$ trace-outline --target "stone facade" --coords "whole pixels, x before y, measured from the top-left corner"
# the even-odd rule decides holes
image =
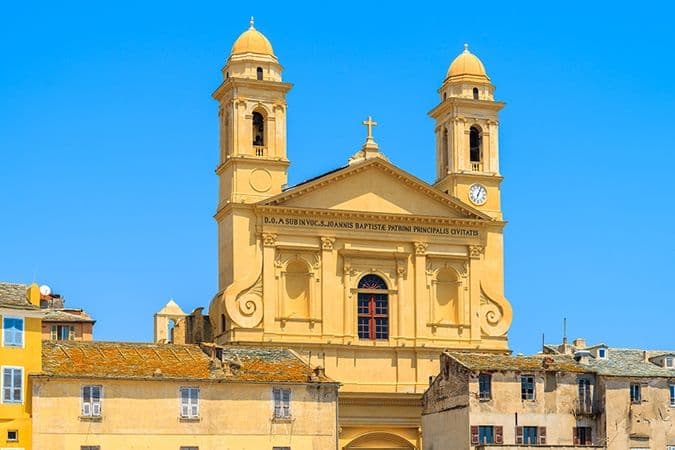
[[[542,355],[520,357],[465,353],[444,353],[441,357],[441,369],[424,395],[423,426],[424,450],[467,449],[484,445],[509,448],[523,445],[572,446],[595,446],[615,450],[624,450],[640,448],[664,449],[675,446],[675,434],[672,430],[672,412],[675,407],[675,354],[671,352],[615,349],[602,345],[586,348],[581,340],[572,345],[546,346]],[[523,393],[531,384],[532,392]]]

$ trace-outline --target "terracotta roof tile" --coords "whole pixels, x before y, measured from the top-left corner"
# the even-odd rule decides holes
[[[236,347],[220,347],[207,344],[203,346],[192,344],[159,344],[91,341],[44,341],[42,353],[43,365],[43,375],[63,377],[133,379],[172,379],[219,380],[227,382],[283,382],[294,383],[317,382],[335,382],[322,374],[316,374],[307,364],[291,351],[278,348]],[[219,358],[211,358],[205,351],[211,354],[215,353]]]

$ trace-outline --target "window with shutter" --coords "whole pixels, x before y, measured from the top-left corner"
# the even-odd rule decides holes
[[[522,443],[525,445],[537,445],[537,427],[533,426],[523,426],[522,429]]]
[[[273,388],[274,412],[274,418],[291,418],[290,403],[291,389]]]
[[[471,426],[471,444],[474,445],[478,445],[479,443],[479,439],[478,426]]]
[[[497,444],[503,444],[503,427],[501,426],[495,426],[494,429],[494,443]]]
[[[23,367],[4,367],[2,368],[2,403],[21,403],[23,400]]]
[[[521,445],[519,444],[523,444],[523,427],[521,426],[517,426],[515,429],[516,440],[516,444]]]
[[[485,401],[491,399],[491,375],[486,373],[481,373],[479,376],[479,399]]]
[[[3,345],[7,347],[23,347],[24,318],[18,317],[11,317],[5,316],[3,319]]]
[[[101,400],[102,386],[98,385],[86,385],[81,388],[82,398],[82,408],[81,412],[83,417],[101,417]]]
[[[522,375],[521,378],[521,400],[535,400],[535,380],[534,376],[530,375]]]
[[[546,437],[546,427],[539,427],[538,430],[539,444],[542,445],[546,445],[547,442]]]
[[[579,442],[579,437],[577,427],[573,427],[573,441],[574,445],[580,445]]]
[[[186,419],[197,419],[199,416],[199,387],[180,387],[180,417]]]
[[[495,428],[497,427],[491,426],[478,426],[478,440],[480,445],[487,444],[491,444],[495,443]]]

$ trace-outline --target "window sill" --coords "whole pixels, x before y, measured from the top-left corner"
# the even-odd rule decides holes
[[[79,416],[79,420],[83,422],[102,422],[103,418],[102,416]]]
[[[293,416],[289,416],[287,417],[272,417],[272,419],[271,419],[273,423],[291,423],[295,421],[295,419]]]
[[[491,398],[479,398],[479,402],[486,403],[484,402],[489,402],[493,399]]]
[[[181,417],[183,416],[179,417],[179,422],[184,423],[196,423],[201,421],[201,417]]]

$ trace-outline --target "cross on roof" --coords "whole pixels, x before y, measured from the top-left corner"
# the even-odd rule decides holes
[[[378,125],[377,122],[373,121],[371,116],[367,116],[369,118],[361,123],[366,126],[368,131],[367,132],[367,138],[368,142],[373,140],[372,129],[373,127]]]

